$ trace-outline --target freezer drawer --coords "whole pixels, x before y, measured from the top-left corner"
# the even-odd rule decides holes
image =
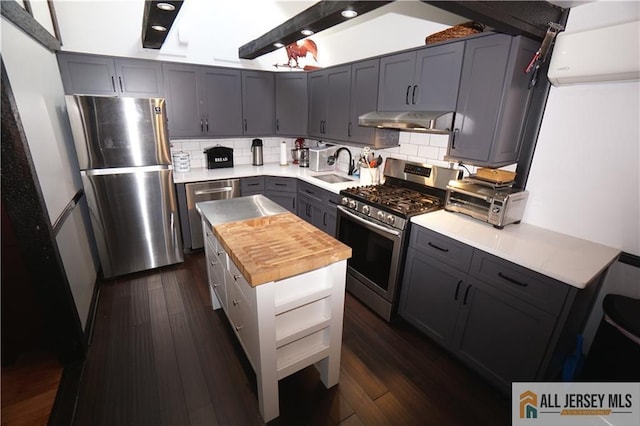
[[[81,172],[83,183],[89,206],[92,226],[95,234],[104,277],[107,278],[181,262],[183,261],[183,254],[172,170],[161,167],[114,169]]]
[[[206,201],[234,198],[240,197],[240,179],[229,179],[223,180],[193,183],[185,185],[186,194],[192,249],[198,249],[203,247],[204,243],[200,216],[196,209],[196,203]]]

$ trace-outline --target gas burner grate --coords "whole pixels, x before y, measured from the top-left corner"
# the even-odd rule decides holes
[[[430,211],[441,207],[442,201],[436,197],[431,196],[412,189],[391,185],[370,185],[368,186],[349,188],[343,191],[343,193],[375,206],[382,206],[389,210],[400,214],[406,216]]]

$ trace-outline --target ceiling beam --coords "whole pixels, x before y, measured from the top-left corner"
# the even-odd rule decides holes
[[[281,43],[285,46],[306,37],[299,32],[308,28],[316,33],[348,20],[340,14],[344,9],[352,9],[361,15],[392,2],[390,1],[332,1],[323,0],[312,6],[256,39],[249,42],[240,47],[238,51],[240,59],[253,59],[277,49],[274,43]]]
[[[449,12],[484,24],[493,28],[497,31],[513,35],[520,35],[539,40],[544,38],[549,23],[554,22],[558,23],[563,22],[565,9],[545,1],[433,1],[421,0],[424,2]]]
[[[142,25],[142,34],[141,36],[143,48],[160,49],[166,38],[172,26],[183,3],[183,0],[169,0],[157,1],[145,0]],[[158,7],[158,4],[163,4],[173,6],[174,10],[164,10]],[[159,31],[152,26],[160,26],[165,28],[165,31]]]

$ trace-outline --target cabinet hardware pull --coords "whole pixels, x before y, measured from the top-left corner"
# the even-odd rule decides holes
[[[412,104],[415,105],[415,100],[416,90],[418,86],[416,85],[413,86],[412,97]]]
[[[200,121],[201,132],[204,132],[204,123],[202,117]]]
[[[348,137],[351,137],[352,136],[351,131],[352,124],[353,123],[349,122],[348,127]]]
[[[451,149],[454,150],[455,148],[455,146],[456,138],[459,132],[459,129],[457,128],[455,128],[451,137],[452,137]]]
[[[218,251],[216,252],[218,256],[220,256],[225,252],[223,251]]]
[[[218,264],[218,262],[212,261],[210,263],[211,266],[214,266]]]
[[[327,212],[324,212],[323,215],[323,226],[327,226],[326,218],[327,214]]]
[[[112,84],[113,92],[116,92],[116,89],[115,80],[113,76],[111,76]]]
[[[459,280],[457,284],[455,293],[454,300],[457,301],[458,299],[460,287],[463,282],[463,280]]]
[[[234,280],[235,280],[237,281],[240,277],[240,275],[234,274],[233,276]]]
[[[213,287],[216,288],[220,286],[220,284],[213,284]]]
[[[428,242],[428,245],[440,251],[444,252],[448,252],[450,250],[448,249],[442,248],[430,242]]]
[[[238,331],[239,331],[244,327],[242,326],[235,326],[235,330]]]
[[[409,94],[411,87],[410,85],[408,86],[407,87],[405,98],[405,101],[406,105],[409,105]]]
[[[276,183],[278,182],[274,183],[276,187],[277,186],[287,186],[287,184],[283,183]]]
[[[208,117],[205,121],[206,127],[206,131],[209,132],[209,128]]]
[[[122,80],[122,77],[120,76],[118,77],[120,89],[121,92],[124,92]]]
[[[276,119],[276,129],[277,131],[281,130],[279,128],[279,119]]]
[[[467,303],[467,298],[470,290],[472,286],[470,284],[466,289],[463,301],[463,305],[466,305]]]
[[[240,301],[235,299],[232,301],[232,303],[235,307],[236,306],[240,303]]]
[[[247,119],[244,119],[244,130],[247,131]]]
[[[498,272],[498,276],[511,283],[522,287],[527,287],[528,285],[528,283],[524,283],[517,280],[506,275],[501,272]]]

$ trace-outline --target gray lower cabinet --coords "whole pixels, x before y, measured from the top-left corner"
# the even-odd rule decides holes
[[[242,128],[244,136],[257,136],[270,135],[274,134],[275,85],[274,75],[272,72],[256,71],[242,71],[242,111],[243,117]]]
[[[380,72],[378,102],[378,111],[455,111],[465,44],[463,40],[436,46],[427,47],[419,50],[393,55],[385,56],[380,59]]]
[[[337,212],[336,207],[340,199],[339,195],[315,186],[306,182],[300,181],[298,184],[298,202],[297,215],[308,222],[330,235],[334,236],[336,231]]]
[[[466,41],[463,66],[453,132],[446,158],[480,166],[498,167],[517,162],[521,143],[522,130],[525,120],[531,92],[528,88],[531,75],[522,72],[537,50],[539,44],[520,36],[512,37],[501,33],[489,36],[476,38]]]
[[[163,68],[165,84],[169,133],[172,138],[230,136],[242,135],[242,104],[241,75],[239,70],[169,63],[164,63]]]
[[[592,301],[597,293],[598,284],[580,290],[424,228],[412,226],[399,305],[399,315],[507,393],[513,381],[553,380],[557,378],[564,360],[573,349],[576,334],[580,333],[586,321]]]
[[[57,57],[64,88],[66,94],[75,94],[130,97],[164,97],[164,89],[161,63],[157,61],[107,57],[101,56],[58,52]]]
[[[265,191],[264,195],[273,201],[295,214],[297,214],[297,179],[293,178],[266,176],[265,178]]]
[[[246,177],[240,179],[241,192],[241,196],[260,195],[264,195],[265,189],[265,180],[264,176],[257,176],[253,177]]]
[[[307,73],[303,72],[291,72],[289,73],[276,73],[275,78],[275,134],[286,136],[303,137],[307,134],[308,126],[308,95],[307,90],[308,86]]]

